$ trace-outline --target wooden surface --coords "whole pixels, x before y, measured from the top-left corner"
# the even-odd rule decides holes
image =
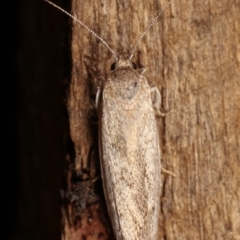
[[[159,239],[197,240],[222,239],[240,239],[240,210],[239,206],[240,196],[240,112],[240,73],[239,69],[240,55],[240,5],[239,1],[185,1],[174,1],[141,42],[132,60],[136,63],[145,66],[147,70],[145,74],[152,86],[156,85],[160,89],[163,96],[162,110],[174,109],[172,113],[158,121],[163,163],[164,168],[174,172],[175,177],[162,173],[161,217],[159,224]],[[82,180],[92,179],[99,174],[97,153],[94,157],[94,164],[90,161],[93,149],[97,144],[97,128],[91,123],[96,86],[97,73],[106,76],[114,59],[106,47],[80,25],[73,22],[72,29],[72,77],[69,92],[68,104],[71,138],[73,142],[75,157],[69,162],[74,161],[74,169],[80,176]],[[72,0],[72,13],[91,28],[109,44],[116,53],[131,51],[138,37],[167,2],[154,0],[143,1],[137,0],[114,1],[106,0],[79,1]],[[78,226],[70,221],[72,212],[63,207],[63,232],[62,239],[70,240],[81,239],[112,239],[107,221],[106,210],[101,201],[90,206],[80,218]],[[69,169],[67,175],[68,189],[75,183]]]

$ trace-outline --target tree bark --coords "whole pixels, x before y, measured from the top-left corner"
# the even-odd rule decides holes
[[[160,141],[163,167],[177,175],[174,177],[162,172],[161,215],[159,222],[159,239],[205,239],[240,239],[240,211],[239,207],[240,169],[240,153],[239,146],[240,126],[239,122],[240,114],[240,73],[239,69],[240,55],[239,45],[240,39],[240,1],[223,0],[218,2],[202,1],[179,1],[175,0],[155,24],[141,42],[133,58],[134,62],[147,68],[145,75],[153,87],[157,86],[161,91],[163,97],[162,110],[173,110],[167,117],[158,119]],[[19,156],[17,180],[11,186],[10,191],[17,189],[17,219],[15,234],[11,239],[60,239],[61,217],[58,201],[60,196],[62,165],[64,161],[64,176],[62,196],[62,239],[113,239],[102,190],[97,145],[97,128],[93,106],[99,74],[106,76],[114,60],[108,49],[97,39],[75,22],[72,23],[72,33],[66,32],[68,17],[43,2],[22,0],[19,22],[19,36],[14,41],[18,46],[17,58],[18,66],[18,152]],[[106,41],[116,53],[130,52],[139,36],[167,2],[162,0],[88,1],[73,0],[71,9],[74,15],[84,22]],[[72,77],[68,95],[68,116],[64,112],[63,107],[65,86],[68,78],[68,58],[67,49],[63,50],[60,44],[65,31],[71,39],[72,57]],[[69,117],[70,136],[66,126],[67,122],[66,117]],[[68,10],[60,1],[53,1]],[[64,144],[68,154],[61,148]],[[9,208],[14,208],[9,199]],[[10,166],[11,174],[15,174]],[[63,42],[66,47],[66,38]]]
[[[134,62],[147,68],[145,75],[152,86],[158,86],[163,96],[162,110],[174,110],[167,117],[158,119],[163,168],[173,171],[175,177],[162,172],[161,216],[159,223],[159,239],[197,240],[204,239],[240,239],[240,209],[239,205],[240,195],[240,124],[240,78],[239,63],[240,21],[239,17],[240,5],[238,1],[224,1],[216,2],[196,0],[192,2],[186,0],[182,1],[173,1],[140,43],[133,58]],[[100,179],[94,180],[99,174],[99,160],[97,156],[97,128],[92,124],[94,112],[94,95],[97,87],[96,80],[99,73],[106,76],[114,60],[108,49],[96,38],[73,20],[72,27],[72,74],[68,102],[70,132],[75,155],[71,155],[65,176],[67,197],[72,200],[80,183],[90,181],[90,195],[98,195],[103,199]],[[72,13],[105,40],[117,54],[123,52],[131,52],[139,36],[143,33],[150,22],[167,3],[167,1],[150,0],[146,1],[133,0],[117,1],[86,1],[72,0]],[[104,204],[104,201],[91,201],[83,189],[78,199],[82,207],[77,214],[77,203],[63,205],[63,232],[62,239],[70,240],[81,239],[113,239]],[[87,200],[81,203],[82,198]]]

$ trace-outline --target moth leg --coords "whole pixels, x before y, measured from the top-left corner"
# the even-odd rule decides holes
[[[153,107],[157,116],[164,116],[168,115],[171,111],[171,110],[165,113],[161,112],[160,108],[161,106],[162,99],[161,98],[161,94],[158,88],[156,87],[152,87],[151,90],[151,95],[152,99]]]
[[[95,101],[95,107],[98,111],[100,100],[101,91],[100,87],[97,87],[97,91]]]
[[[174,177],[177,176],[172,172],[171,171],[164,169],[166,168],[161,167],[161,171]]]
[[[106,82],[106,78],[102,75],[99,75],[98,73],[97,77],[98,81],[98,85],[97,90],[95,101],[95,107],[98,111],[99,109],[101,96],[104,82]]]
[[[99,122],[98,121],[100,106],[101,100],[102,88],[98,86],[97,89],[97,91],[95,97],[94,109],[95,111],[94,110],[95,116],[94,114],[95,118],[93,124],[96,125],[98,125]]]
[[[93,179],[92,180],[93,184],[94,183],[99,179],[100,179],[100,174],[98,175]]]
[[[91,111],[90,120],[91,124],[96,125],[98,125],[98,113],[100,100],[101,90],[100,92],[100,87],[97,87],[97,94],[95,90],[95,95],[94,93],[93,98],[91,102]],[[96,91],[96,88],[95,89]]]
[[[85,56],[91,63],[88,63],[88,61],[84,61],[88,75],[90,82],[90,92],[93,97],[95,95],[95,102],[93,101],[92,103],[92,107],[98,110],[100,101],[102,85],[106,80],[104,76],[100,74],[95,65],[92,66],[92,62],[96,62],[96,60],[88,56]],[[97,94],[96,91],[96,85],[97,87]],[[96,93],[96,96],[95,94]]]

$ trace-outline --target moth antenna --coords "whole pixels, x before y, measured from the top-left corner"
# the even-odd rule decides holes
[[[85,24],[81,21],[79,20],[74,16],[63,9],[55,4],[48,0],[43,0],[45,1],[51,5],[58,9],[67,15],[81,25],[85,28],[93,35],[101,41],[110,51],[113,55],[116,60],[118,60],[117,56],[110,46],[99,36]]]
[[[157,15],[148,26],[146,29],[140,36],[136,42],[136,44],[135,44],[129,59],[130,61],[131,59],[132,58],[135,51],[139,43],[149,30],[154,24],[157,20],[162,14],[166,9],[172,2],[172,0],[170,0],[164,7]]]

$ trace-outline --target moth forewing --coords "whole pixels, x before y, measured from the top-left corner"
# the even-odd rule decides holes
[[[100,136],[99,141],[101,152],[101,164],[105,196],[107,196],[108,208],[114,231],[117,239],[136,240],[156,239],[157,234],[160,203],[160,151],[157,126],[151,98],[151,89],[145,77],[141,75],[130,66],[125,65],[110,73],[105,84],[104,83],[100,107]]]

